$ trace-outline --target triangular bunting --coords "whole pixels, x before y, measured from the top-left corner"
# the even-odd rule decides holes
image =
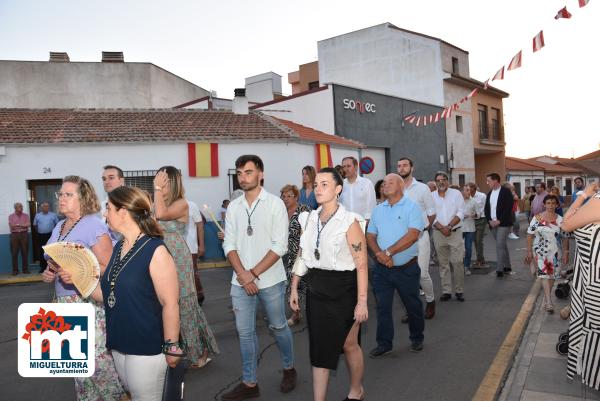
[[[539,50],[545,45],[544,40],[543,31],[540,31],[533,39],[533,51],[534,53]]]
[[[497,80],[503,80],[504,78],[504,65],[494,76],[492,79],[492,81]]]
[[[513,70],[521,67],[522,61],[522,51],[519,51],[512,59],[508,67],[507,66],[507,70]]]

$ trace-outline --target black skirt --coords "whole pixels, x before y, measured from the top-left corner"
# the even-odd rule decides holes
[[[357,301],[357,278],[356,271],[334,271],[310,268],[306,276],[307,282],[307,298],[306,311],[309,334],[310,359],[311,366],[336,370],[340,354],[343,353],[343,345],[354,323],[354,312]],[[360,329],[359,331],[359,344],[360,342]]]

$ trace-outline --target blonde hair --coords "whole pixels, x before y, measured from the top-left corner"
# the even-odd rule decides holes
[[[158,171],[158,172],[162,171],[166,172],[169,180],[169,192],[168,197],[166,201],[167,205],[171,205],[175,201],[184,197],[185,192],[182,181],[182,176],[180,171],[176,168],[172,166],[162,166]]]
[[[294,185],[288,184],[289,185],[285,185],[280,191],[281,195],[282,195],[287,192],[292,192],[297,200],[299,197],[299,192],[298,187]]]
[[[302,172],[306,171],[307,174],[310,180],[311,185],[315,185],[314,184],[316,177],[316,171],[314,167],[310,165],[307,165],[302,168]],[[304,187],[304,181],[302,184],[302,187]]]
[[[80,214],[84,216],[97,213],[101,210],[100,203],[94,188],[87,179],[74,175],[70,175],[63,178],[63,183],[73,183],[79,186],[77,190],[80,204]]]

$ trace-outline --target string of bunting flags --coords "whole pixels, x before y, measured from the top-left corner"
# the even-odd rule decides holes
[[[425,115],[416,115],[416,112],[404,117],[404,121],[410,124],[414,124],[416,127],[425,126],[437,123],[444,119],[450,118],[453,112],[457,111],[461,106],[464,103],[478,92],[481,88],[475,88],[466,96],[449,106],[445,107],[443,111]],[[494,74],[492,78],[486,80],[483,84],[483,90],[488,89],[490,81],[503,80],[505,76],[505,71],[511,71],[521,67],[523,59],[523,51],[519,50],[511,60],[507,67],[503,66]],[[534,37],[532,41],[532,53],[540,51],[545,45],[543,30],[541,30]],[[572,15],[565,6],[558,11],[554,18],[555,20],[562,19],[570,19]],[[580,9],[584,7],[589,3],[589,0],[577,0]]]

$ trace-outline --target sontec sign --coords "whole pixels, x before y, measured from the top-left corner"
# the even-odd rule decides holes
[[[371,113],[376,114],[376,106],[374,103],[366,102],[362,102],[358,100],[343,98],[343,106],[345,110],[353,110],[357,111],[362,114],[365,113]]]

